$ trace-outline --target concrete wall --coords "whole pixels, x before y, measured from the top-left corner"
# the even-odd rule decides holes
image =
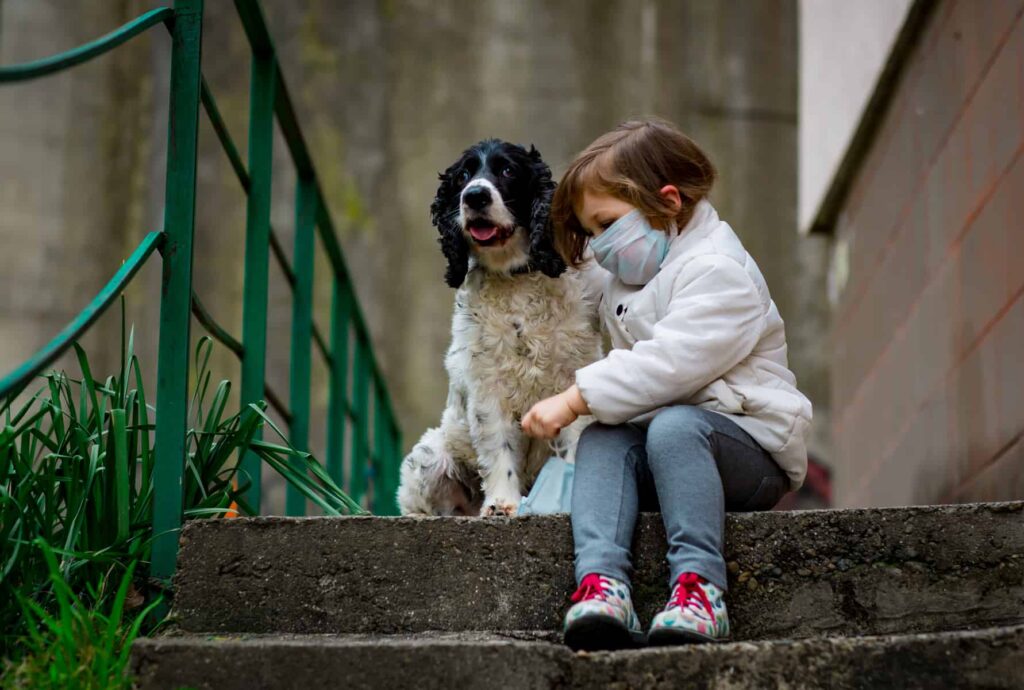
[[[1024,3],[1019,0],[946,0],[935,11],[899,83],[898,92],[840,216],[836,272],[840,298],[834,317],[832,370],[835,450],[835,491],[839,505],[879,505],[1019,498],[1024,495],[1024,366],[1024,270],[1024,159]]]
[[[799,148],[798,223],[802,230],[808,229],[847,148],[909,8],[913,0],[799,0],[800,76],[799,110],[800,114]]]
[[[759,0],[741,3],[663,0],[480,1],[263,0],[296,107],[324,185],[409,445],[440,416],[447,384],[441,360],[449,338],[453,292],[443,284],[444,264],[428,214],[437,176],[466,146],[488,135],[536,145],[559,175],[577,151],[622,119],[655,113],[675,121],[707,148],[722,172],[713,200],[759,262],[788,327],[792,367],[816,404],[815,451],[828,460],[828,359],[822,340],[829,314],[823,295],[827,260],[825,239],[799,239],[796,229],[797,0]],[[13,297],[0,303],[0,369],[6,370],[35,349],[85,302],[145,231],[161,225],[166,98],[167,37],[158,32],[121,58],[116,53],[58,80],[0,90],[0,244],[0,294]],[[234,333],[240,333],[244,204],[237,184],[205,118],[201,121],[195,284],[209,310]],[[140,0],[68,5],[57,0],[3,0],[0,40],[3,62],[21,61],[82,42],[158,3]],[[245,39],[230,2],[207,2],[203,66],[230,130],[245,151],[249,71]],[[268,376],[276,390],[287,391],[287,345],[291,301],[282,276],[272,262]],[[287,162],[274,178],[273,223],[291,251],[294,176]],[[129,319],[140,326],[140,349],[155,356],[153,313],[156,285],[149,278],[129,300]],[[314,356],[314,451],[322,448],[326,371]],[[329,298],[326,263],[317,263],[316,319],[326,329]],[[227,352],[216,354],[216,373],[237,379],[239,369]],[[109,338],[95,347],[111,366],[116,348]],[[27,189],[45,184],[51,197],[37,201]],[[93,143],[101,129],[112,143],[102,148]],[[27,123],[7,118],[13,112],[27,113]],[[274,157],[288,158],[279,138]],[[43,23],[56,17],[57,30]]]

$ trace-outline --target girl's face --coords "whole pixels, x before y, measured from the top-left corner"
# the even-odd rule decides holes
[[[613,223],[621,217],[632,211],[634,207],[628,203],[618,198],[602,192],[592,192],[585,189],[582,196],[574,207],[574,211],[580,224],[591,238],[598,236]]]
[[[583,194],[574,207],[574,211],[579,222],[590,238],[597,237],[614,222],[634,209],[632,205],[623,200],[603,192],[596,192],[584,189]],[[659,190],[659,194],[674,208],[678,211],[681,207],[681,197],[677,187],[670,185],[666,185]]]

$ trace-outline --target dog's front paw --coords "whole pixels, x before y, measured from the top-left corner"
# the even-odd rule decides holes
[[[496,517],[500,516],[513,517],[517,514],[518,510],[519,500],[511,501],[502,499],[486,500],[480,514],[483,517]]]

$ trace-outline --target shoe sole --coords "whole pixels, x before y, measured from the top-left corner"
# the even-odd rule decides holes
[[[576,620],[564,630],[564,643],[575,651],[594,651],[627,649],[642,646],[644,636],[642,632],[632,632],[619,620],[611,617],[594,614]]]
[[[647,637],[647,646],[669,646],[706,643],[723,642],[728,641],[728,638],[716,638],[708,636],[692,631],[680,628],[676,629],[672,628],[660,628],[649,633]]]

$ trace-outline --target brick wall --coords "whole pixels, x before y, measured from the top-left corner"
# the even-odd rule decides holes
[[[905,67],[895,96],[844,207],[836,229],[837,241],[846,248],[848,275],[833,316],[832,357],[836,502],[841,506],[951,502],[1024,498],[1024,155],[1024,0],[949,0],[938,5]]]

